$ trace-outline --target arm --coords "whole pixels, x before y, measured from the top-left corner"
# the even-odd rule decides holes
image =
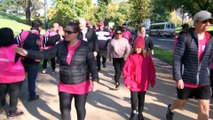
[[[185,46],[186,46],[185,40],[184,40],[186,36],[184,35],[182,35],[178,37],[178,42],[174,53],[173,60],[173,76],[174,80],[181,80],[182,78],[182,72],[181,68],[182,64],[182,58],[184,54],[185,50]]]
[[[148,71],[147,71],[149,75],[149,77],[148,75],[149,81],[151,85],[151,87],[154,87],[155,85],[156,71],[154,66],[153,61],[151,57],[151,56],[148,55],[147,58],[148,56]]]
[[[40,59],[49,59],[55,57],[57,54],[58,47],[56,46],[53,47],[47,50],[40,51],[36,51],[28,50],[28,51],[22,48],[16,48],[16,52],[21,55],[24,56],[29,57],[27,58]]]
[[[127,59],[130,53],[130,45],[128,41],[127,40],[126,46],[125,50],[126,49],[125,51],[124,60],[128,60]]]
[[[148,38],[148,47],[150,50],[152,55],[154,55],[154,45],[152,40],[149,36]]]
[[[95,32],[93,30],[93,34],[94,46],[94,50],[92,50],[98,53],[99,52],[99,48],[97,36]]]
[[[111,43],[112,40],[110,40],[107,47],[107,55],[109,59],[110,62],[112,58],[111,53],[112,55],[112,48],[113,50]]]
[[[44,36],[44,41],[43,45],[46,46],[54,46],[56,43],[57,42],[60,40],[60,36],[61,35],[57,34],[56,35],[48,37]]]
[[[92,81],[94,81],[99,82],[98,71],[97,72],[97,67],[94,56],[92,51],[88,48],[87,57],[87,61],[89,72],[90,74],[91,72],[92,77]]]
[[[131,83],[132,77],[131,79],[132,74],[134,74],[132,70],[133,64],[132,66],[131,56],[130,56],[125,63],[123,68],[123,72],[124,82],[125,85],[128,89],[131,85]]]

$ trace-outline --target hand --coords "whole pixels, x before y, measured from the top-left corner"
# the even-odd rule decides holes
[[[182,79],[178,80],[176,82],[176,87],[179,89],[183,89],[184,87],[184,83]]]
[[[97,56],[97,52],[95,50],[93,53],[95,57]]]
[[[154,55],[154,50],[151,50],[151,55]]]
[[[20,54],[22,56],[27,56],[28,53],[25,49],[17,47],[16,49],[16,53]]]
[[[93,92],[97,91],[97,85],[98,83],[94,81],[95,82],[91,82],[93,83],[93,87],[92,90]]]
[[[155,81],[151,82],[151,84],[152,89],[155,85]]]
[[[36,44],[39,46],[41,46],[42,42],[41,40],[36,40]]]

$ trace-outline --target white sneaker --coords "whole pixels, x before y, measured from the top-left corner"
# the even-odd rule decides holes
[[[42,73],[45,74],[46,74],[46,69],[43,69]]]

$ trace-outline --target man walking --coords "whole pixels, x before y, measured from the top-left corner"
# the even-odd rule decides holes
[[[180,36],[175,51],[174,56],[173,71],[173,75],[174,79],[176,82],[177,91],[177,95],[178,99],[172,104],[168,105],[168,108],[166,116],[167,120],[172,120],[174,115],[173,110],[174,110],[183,106],[187,99],[191,98],[195,98],[197,100],[198,104],[198,108],[199,108],[197,120],[208,120],[209,117],[210,87],[209,67],[210,65],[213,52],[213,39],[210,34],[206,32],[209,25],[210,27],[212,19],[212,14],[207,11],[201,11],[197,13],[196,13],[194,17],[194,24],[195,28],[194,30],[190,30]]]

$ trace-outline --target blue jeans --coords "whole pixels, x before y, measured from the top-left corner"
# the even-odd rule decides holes
[[[32,63],[30,64],[24,64],[25,72],[27,73],[28,77],[28,85],[29,97],[32,98],[36,95],[35,88],[35,84],[37,76],[38,71],[38,67],[39,63]]]

